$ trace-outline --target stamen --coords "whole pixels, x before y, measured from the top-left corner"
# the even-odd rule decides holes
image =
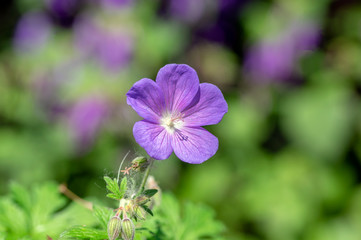
[[[164,127],[167,131],[168,133],[173,134],[182,128],[184,124],[184,121],[182,117],[184,115],[181,113],[173,113],[171,114],[164,114],[162,119],[160,121],[160,125]],[[184,140],[185,140],[188,138],[182,134],[177,137],[179,137]],[[177,134],[179,135],[179,133]]]

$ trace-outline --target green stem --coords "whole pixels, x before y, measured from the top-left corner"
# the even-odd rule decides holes
[[[150,157],[149,162],[149,163],[146,170],[145,171],[144,178],[143,176],[142,182],[139,188],[138,194],[137,194],[138,196],[144,191],[145,185],[149,176],[150,170],[154,161],[154,159]]]

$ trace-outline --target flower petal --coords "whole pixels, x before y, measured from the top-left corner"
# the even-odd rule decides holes
[[[188,163],[195,164],[199,164],[207,160],[215,154],[218,149],[218,138],[213,135],[209,132],[203,128],[199,127],[184,127],[181,131],[173,135],[172,146],[177,157],[181,160]],[[182,134],[181,136],[177,136],[176,134]]]
[[[199,80],[197,74],[195,70],[189,66],[184,64],[168,64],[159,70],[156,81],[164,93],[165,101],[167,105],[167,110],[170,112],[180,112],[189,107],[190,104],[194,104],[194,100],[199,90]]]
[[[141,117],[157,124],[161,115],[165,107],[164,97],[162,92],[158,85],[152,80],[144,78],[135,83],[132,88],[128,91],[127,96],[127,104],[131,106]]]
[[[133,134],[137,143],[143,148],[144,148],[149,155],[155,159],[159,160],[163,160],[169,158],[169,157],[173,151],[171,144],[171,140],[172,138],[162,126],[143,120],[135,123],[133,130]]]
[[[202,126],[216,124],[220,122],[224,114],[228,111],[228,107],[227,103],[224,98],[222,93],[218,87],[212,84],[208,83],[201,83],[200,86],[200,99],[198,103],[194,106],[190,108],[183,112],[183,118],[186,126]]]

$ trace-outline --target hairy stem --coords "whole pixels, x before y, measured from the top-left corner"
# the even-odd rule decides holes
[[[119,184],[119,179],[122,166],[130,151],[129,150],[122,160],[121,164],[120,165],[118,170],[117,181]]]
[[[145,185],[149,176],[150,170],[154,161],[154,159],[150,157],[149,162],[149,163],[146,170],[145,169],[145,173],[143,177],[142,182],[139,188],[138,194],[136,195],[139,195],[144,191]]]

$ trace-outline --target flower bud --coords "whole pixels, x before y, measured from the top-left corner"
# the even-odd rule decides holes
[[[142,170],[146,167],[147,163],[147,158],[140,156],[142,157],[136,157],[136,158],[132,160],[132,166],[133,170],[140,171],[138,170]]]
[[[137,196],[139,197],[135,198],[134,203],[137,205],[143,205],[151,200],[150,199],[150,198],[146,196]]]
[[[145,220],[146,216],[146,211],[141,207],[137,205],[136,204],[133,208],[133,213],[136,218],[140,220]]]
[[[132,161],[133,165],[135,163],[141,164],[147,162],[147,158],[142,156],[138,157],[137,157],[134,159]]]
[[[121,231],[121,219],[117,216],[113,216],[108,223],[107,229],[109,240],[115,240],[119,235]]]
[[[124,218],[121,223],[122,229],[120,230],[122,230],[121,234],[123,239],[126,240],[132,240],[134,239],[135,231],[135,226],[132,221],[132,220],[128,218]]]

